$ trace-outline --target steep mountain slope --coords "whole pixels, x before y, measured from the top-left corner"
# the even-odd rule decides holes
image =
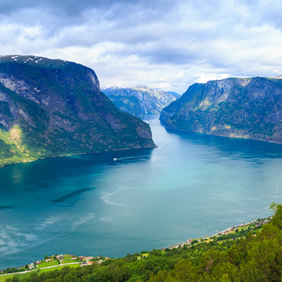
[[[25,161],[29,161],[41,158],[91,152],[100,152],[114,150],[140,148],[150,148],[154,147],[149,126],[137,118],[118,110],[106,96],[100,92],[98,79],[94,71],[81,65],[63,61],[31,56],[1,56],[0,61],[0,166]]]
[[[232,78],[215,81],[210,81],[205,84],[201,84],[197,83],[189,87],[182,97],[176,101],[171,103],[168,107],[164,108],[160,116],[160,120],[169,130],[182,131],[190,131],[221,136],[248,138],[273,142],[282,143],[282,77],[270,78],[255,77],[246,79]]]
[[[118,87],[107,88],[102,90],[112,101],[120,110],[127,112],[135,116],[143,118],[147,114],[159,114],[163,108],[173,101],[180,97],[180,95],[176,93],[171,93],[160,90],[152,89],[145,86],[135,86],[137,87],[125,88],[116,88]]]

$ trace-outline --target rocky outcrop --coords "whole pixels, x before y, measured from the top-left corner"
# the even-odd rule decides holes
[[[247,138],[272,142],[282,143],[282,77],[270,78],[255,77],[243,79],[239,78],[232,78],[214,81],[210,81],[204,84],[197,83],[189,87],[182,97],[165,108],[161,111],[160,119],[167,129],[176,131],[185,132],[190,131],[220,136]]]
[[[102,90],[112,101],[120,110],[127,112],[135,116],[142,118],[148,114],[159,114],[163,108],[173,101],[180,97],[180,95],[174,92],[166,92],[161,90],[153,89],[149,88],[145,86],[135,86],[137,87],[125,88],[120,88],[116,87],[106,88]]]
[[[93,70],[81,65],[60,60],[51,60],[46,58],[31,56],[1,56],[0,61],[0,166],[25,161],[29,161],[41,158],[83,153],[142,148],[151,148],[155,146],[152,140],[151,131],[148,125],[137,118],[118,110],[114,105],[100,90],[98,78]]]

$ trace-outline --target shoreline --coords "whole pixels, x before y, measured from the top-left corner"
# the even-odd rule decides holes
[[[212,240],[221,236],[229,234],[236,233],[236,229],[246,227],[248,227],[244,229],[248,229],[249,226],[256,223],[257,225],[262,226],[270,221],[271,216],[265,218],[253,220],[252,221],[232,226],[216,233],[214,235],[201,237],[193,239],[188,239],[184,242],[179,242],[181,243],[171,245],[167,247],[161,248],[162,252],[163,251],[166,249],[172,249],[182,247],[185,245],[187,246],[191,246],[193,245],[192,242],[196,240],[197,240],[197,243],[202,242],[209,240]]]
[[[167,131],[173,133],[178,134],[182,134],[193,133],[198,134],[211,136],[218,137],[222,137],[237,140],[250,140],[267,143],[279,145],[282,145],[282,142],[272,140],[268,140],[260,139],[252,137],[241,135],[243,136],[237,135],[232,136],[226,135],[214,134],[206,132],[201,132],[186,130],[175,129],[166,127],[165,124],[162,124]]]
[[[244,228],[244,230],[246,230],[251,226],[255,224],[256,227],[265,225],[269,222],[272,216],[267,216],[269,217],[253,220],[252,221],[232,226],[216,233],[215,234],[210,236],[208,235],[206,236],[193,239],[189,239],[184,242],[177,243],[169,246],[167,247],[159,248],[159,250],[164,251],[167,249],[183,248],[186,244],[187,247],[191,247],[195,244],[206,242],[209,240],[213,240],[219,238],[224,235],[232,234],[232,233],[236,234],[236,230],[239,228]],[[2,273],[2,271],[0,271],[0,276],[22,274],[30,272],[37,270],[41,270],[39,269],[32,269],[25,271],[21,272],[7,273]],[[95,257],[92,257],[80,256],[81,260],[81,262],[77,262],[69,263],[68,264],[83,264],[83,261],[89,261],[90,257],[92,259]],[[54,268],[62,266],[67,264],[61,264],[50,267],[46,267],[49,268]],[[100,257],[96,258],[99,259],[99,264],[103,261]],[[107,257],[105,257],[105,260],[110,259]],[[68,256],[66,255],[59,255],[62,256]],[[45,260],[39,260],[42,262]],[[20,267],[21,268],[25,266]],[[196,243],[191,243],[194,242]],[[149,253],[151,252],[150,250]]]
[[[159,147],[156,145],[153,147],[135,148],[113,149],[115,150],[103,151],[90,152],[78,153],[70,154],[55,156],[51,156],[35,159],[34,160],[18,162],[4,165],[0,165],[0,169],[11,166],[21,164],[29,163],[34,162],[40,160],[52,159],[59,158],[75,156],[90,154],[103,154],[107,153],[120,152],[134,150],[134,151],[139,150],[151,150]]]

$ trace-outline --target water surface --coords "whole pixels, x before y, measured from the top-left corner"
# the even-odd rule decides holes
[[[192,133],[182,134],[168,133],[160,124],[157,117],[150,117],[148,121],[152,127],[154,141],[159,147],[155,149],[101,154],[92,154],[45,160],[11,166],[0,170],[0,269],[15,266],[20,266],[53,254],[97,255],[116,257],[140,251],[164,247],[193,238],[213,234],[230,226],[270,215],[268,208],[271,202],[281,202],[282,182],[282,146],[258,141],[224,138]]]

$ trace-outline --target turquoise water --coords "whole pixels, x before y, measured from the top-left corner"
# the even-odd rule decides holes
[[[7,167],[0,170],[0,269],[15,266],[20,266],[53,254],[66,254],[119,257],[130,253],[164,247],[193,238],[213,234],[228,227],[254,219],[268,216],[272,213],[268,208],[271,202],[282,202],[282,145],[272,144],[257,141],[223,138],[191,133],[182,135],[166,132],[156,117],[150,117],[148,121],[152,129],[154,141],[158,145],[157,149],[103,154],[92,154],[44,160]]]

